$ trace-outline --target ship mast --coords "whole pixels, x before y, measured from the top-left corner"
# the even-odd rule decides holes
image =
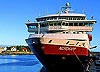
[[[66,6],[62,7],[61,8],[59,12],[60,15],[63,11],[63,13],[68,13],[69,11],[70,8],[71,10],[70,2],[69,4],[67,1]]]

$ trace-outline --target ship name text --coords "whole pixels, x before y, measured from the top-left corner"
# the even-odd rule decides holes
[[[72,51],[76,50],[76,47],[59,47],[59,50],[61,50],[71,51],[74,50]]]

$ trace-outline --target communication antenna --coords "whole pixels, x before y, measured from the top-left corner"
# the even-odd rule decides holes
[[[71,9],[70,3],[67,2],[65,7],[61,7],[61,11],[67,13],[68,13],[68,9]]]

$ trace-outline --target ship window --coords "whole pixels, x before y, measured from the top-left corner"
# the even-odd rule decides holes
[[[46,18],[46,20],[49,20],[49,18]]]
[[[51,43],[53,41],[51,40],[47,43]]]
[[[77,19],[78,20],[80,20],[79,16]]]
[[[89,26],[89,24],[88,23],[84,23],[85,26]]]
[[[73,26],[73,23],[69,23],[69,26]]]
[[[82,44],[85,48],[85,43],[83,43]]]
[[[74,26],[78,26],[78,23],[74,23]]]
[[[65,26],[65,23],[63,21],[62,25]]]
[[[76,32],[73,32],[73,34],[76,34]]]
[[[78,45],[80,43],[78,42],[75,44]]]
[[[43,18],[40,18],[40,21],[43,21]]]
[[[71,17],[69,17],[69,20],[71,20]]]
[[[48,26],[48,23],[46,23],[45,26]]]
[[[61,19],[61,17],[58,17],[58,19]]]
[[[43,18],[43,22],[44,21],[47,19]]]
[[[75,16],[74,18],[73,16],[73,20],[76,20]]]
[[[81,20],[85,20],[85,17],[82,17]]]
[[[30,26],[27,28],[36,28],[36,26]]]
[[[52,16],[50,19],[49,17],[49,20],[53,20]]]
[[[66,17],[66,20],[68,20],[68,17]]]
[[[54,23],[54,26],[58,25],[56,24],[58,23]]]
[[[62,17],[62,19],[66,19],[66,17]]]
[[[41,27],[45,27],[45,24],[41,24]]]
[[[69,32],[66,32],[67,35]]]
[[[67,22],[65,26],[68,26],[68,24]]]
[[[92,23],[88,23],[90,24],[88,25],[92,27],[94,25]]]
[[[50,23],[50,26],[53,26],[53,23]]]
[[[70,42],[68,41],[65,43],[68,44]]]
[[[58,26],[61,26],[61,23],[58,23]]]
[[[79,23],[79,26],[83,26],[83,23]]]

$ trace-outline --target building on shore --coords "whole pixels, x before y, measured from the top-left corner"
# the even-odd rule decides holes
[[[17,48],[15,47],[11,47],[11,51],[13,52],[17,51]]]

